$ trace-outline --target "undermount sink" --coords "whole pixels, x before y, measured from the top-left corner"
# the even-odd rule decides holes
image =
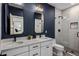
[[[23,44],[25,42],[19,41],[14,43],[20,44]]]
[[[8,45],[15,44],[13,45],[22,44],[25,42],[21,41],[12,42],[14,41],[10,42],[4,42],[3,41],[4,45]]]

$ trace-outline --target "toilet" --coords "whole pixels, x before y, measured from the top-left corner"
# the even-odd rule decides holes
[[[55,52],[57,56],[63,56],[64,46],[63,46],[59,44],[55,44],[54,47],[55,51],[53,52]]]

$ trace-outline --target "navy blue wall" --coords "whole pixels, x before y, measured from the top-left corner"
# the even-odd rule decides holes
[[[46,36],[48,37],[55,38],[55,8],[47,4],[44,4],[44,13],[45,25],[45,31],[47,31]]]
[[[35,9],[34,8],[35,8],[35,4],[34,3],[26,3],[26,4],[24,4],[24,7],[23,10],[19,10],[19,12],[20,14],[17,13],[18,12],[18,9],[14,8],[16,10],[16,12],[14,10],[12,11],[15,14],[19,15],[19,16],[24,16],[24,33],[19,35],[14,35],[18,37],[27,36],[27,35],[33,35],[34,37],[35,35],[40,34],[41,35],[41,34],[45,34],[47,37],[52,37],[53,38],[55,37],[55,8],[51,6],[49,4],[42,4],[44,9],[44,19],[46,19],[44,21],[46,21],[44,22],[44,31],[42,33],[35,33],[34,29],[35,27],[34,27],[34,24],[35,24],[34,13],[35,12]],[[6,20],[4,16],[5,16],[4,4],[3,6],[2,12],[4,12],[2,13],[2,40],[3,38],[11,38],[11,37],[14,37],[6,33],[6,31],[5,31],[5,27],[7,27],[5,26],[7,23],[5,22],[7,19]],[[11,7],[8,7],[8,6],[6,7],[7,10],[6,11],[7,11],[7,15],[9,12],[11,12],[11,11],[9,11],[9,10],[12,10],[13,7],[11,8]],[[44,32],[47,31],[47,33]],[[8,9],[10,9],[8,10]],[[14,12],[13,11],[14,11]],[[14,12],[15,12],[15,13]]]

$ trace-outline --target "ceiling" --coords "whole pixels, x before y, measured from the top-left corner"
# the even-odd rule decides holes
[[[79,4],[79,3],[50,3],[50,5],[54,6],[58,9],[63,10],[71,7],[75,5]]]
[[[57,8],[57,9],[64,10],[71,7],[75,5],[78,5],[79,3],[47,3],[49,4]],[[22,3],[16,3],[14,4],[23,5],[23,3]]]

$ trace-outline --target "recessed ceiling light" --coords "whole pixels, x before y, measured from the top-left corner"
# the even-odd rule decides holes
[[[16,3],[14,4],[23,5],[23,3],[22,3]]]

